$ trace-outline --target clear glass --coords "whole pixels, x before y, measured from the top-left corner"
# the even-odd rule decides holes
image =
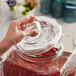
[[[2,62],[3,66],[2,64],[3,68],[2,67],[3,71],[2,71],[4,75],[5,76],[18,76],[16,75],[21,76],[26,76],[24,75],[29,76],[52,76],[56,75],[60,76],[61,71],[63,67],[63,66],[67,60],[73,52],[76,46],[73,39],[69,36],[67,35],[62,34],[60,38],[56,40],[58,41],[52,46],[49,46],[49,48],[47,44],[47,48],[49,49],[46,50],[42,48],[40,48],[40,52],[39,54],[30,55],[32,53],[28,54],[27,53],[27,49],[25,53],[22,51],[25,51],[18,48],[20,47],[16,45],[16,50],[12,51],[4,62]],[[59,23],[56,23],[56,22],[53,18],[50,23],[54,25],[52,26],[54,27]],[[49,51],[49,50],[53,48],[57,48],[58,49],[54,52]],[[39,49],[38,51],[35,47],[34,51],[39,52]],[[43,21],[43,23],[41,22],[43,24],[47,24],[47,23]],[[48,19],[45,18],[47,21],[48,23]],[[46,53],[48,54],[46,56],[45,52]],[[55,38],[55,34],[53,37]],[[41,21],[44,19],[42,18],[41,18],[42,20]],[[56,31],[57,29],[54,28]],[[42,47],[46,48],[45,46]],[[33,50],[28,51],[30,52]],[[38,20],[37,18],[38,22],[40,19]],[[48,53],[47,53],[48,51],[50,52]],[[46,27],[45,25],[44,27]],[[45,37],[44,35],[43,37]],[[27,39],[26,37],[25,39]]]
[[[56,18],[61,18],[63,14],[63,0],[53,0],[52,3],[52,9],[51,7],[52,12],[52,16]]]
[[[66,0],[64,4],[64,10],[63,19],[66,23],[67,22],[71,23],[76,21],[76,1],[72,0]]]
[[[46,14],[50,14],[51,12],[51,6],[52,0],[41,0],[41,5],[40,9],[41,13]]]
[[[39,30],[38,35],[37,35],[34,37],[29,37],[31,36],[26,37],[19,43],[15,46],[17,51],[21,52],[25,54],[33,56],[38,55],[44,53],[48,51],[60,40],[62,32],[62,28],[61,27],[57,22],[55,19],[51,19],[47,17],[41,16],[39,17],[37,17],[36,21],[40,22],[37,24],[40,25],[35,27],[32,29],[36,29]],[[27,28],[28,29],[34,26],[33,24],[31,27]],[[36,28],[37,27],[39,28]]]
[[[37,56],[37,57],[28,56],[18,52],[19,51],[13,51],[9,54],[8,58],[4,61],[3,66],[3,70],[4,76],[26,76],[24,75],[29,76],[60,76],[60,74],[64,64],[66,63],[67,59],[69,59],[69,58],[72,52],[73,54],[75,47],[75,45],[73,39],[71,37],[64,35],[63,34],[59,42],[58,47],[59,45],[60,44],[63,48],[57,53],[59,54],[54,54],[56,55],[52,56],[48,54],[47,57],[45,54],[45,57],[41,56],[42,57]],[[62,52],[60,55],[60,51],[62,51]],[[61,40],[61,45],[60,43]],[[66,74],[62,75],[63,76]],[[70,42],[70,46],[69,44]],[[54,47],[56,47],[55,45]]]
[[[57,51],[50,54],[49,52],[48,55],[37,55],[31,56],[29,55],[28,57],[28,55],[16,50],[17,53],[22,59],[27,60],[33,62],[35,62],[40,63],[49,61],[57,57],[61,56],[63,52],[70,53],[72,53],[76,47],[74,40],[69,36],[67,35],[62,34],[61,38],[56,45],[52,46],[59,49]],[[49,47],[49,49],[50,49],[50,48]]]
[[[39,34],[40,33],[40,34],[39,37],[35,36],[36,40],[41,43],[43,42],[37,40],[40,38],[42,38],[40,39],[44,42],[42,47],[40,43],[39,47],[38,45],[35,47],[32,45],[31,49],[32,48],[35,50],[30,50],[30,48],[29,48],[31,44],[29,45],[28,43],[28,50],[26,50],[26,48],[27,46],[21,48],[20,46],[24,45],[23,44],[19,46],[18,45],[14,46],[17,48],[15,50],[11,51],[11,52],[7,57],[2,63],[1,61],[1,66],[2,66],[0,71],[3,73],[3,76],[60,76],[61,71],[63,72],[64,70],[62,71],[63,67],[67,60],[73,52],[76,46],[73,39],[69,36],[65,35],[61,33],[61,30],[58,23],[57,24],[56,20],[52,19],[48,19],[47,17],[40,17],[35,21],[39,21],[39,22],[42,26],[38,25],[37,27],[35,24],[33,28],[33,26],[29,28],[27,28],[27,30],[36,28]],[[44,32],[42,34],[42,30],[41,32],[40,31],[41,28],[41,31],[44,27],[45,29],[45,31],[47,27],[47,31]],[[24,42],[27,41],[28,38],[31,38],[29,37],[25,37],[24,40]],[[53,50],[56,48],[58,50]],[[46,48],[44,45],[45,42]],[[7,56],[2,57],[4,58]],[[44,26],[43,25],[43,24],[46,25]],[[51,31],[48,32],[48,31],[49,30]],[[43,20],[44,18],[44,22]],[[41,27],[43,27],[42,29]],[[35,41],[34,39],[33,41]],[[22,41],[21,43],[23,43]],[[38,49],[40,50],[37,50]]]

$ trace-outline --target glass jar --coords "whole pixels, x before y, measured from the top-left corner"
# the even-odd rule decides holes
[[[52,16],[56,18],[61,18],[63,14],[63,4],[64,0],[53,0],[52,3]]]
[[[41,0],[41,8],[40,9],[41,13],[46,14],[50,14],[51,12],[51,4],[52,0]]]
[[[72,0],[66,0],[64,5],[64,9],[63,20],[66,22],[71,23],[76,21],[76,1]]]
[[[75,46],[74,42],[72,38],[61,33],[62,31],[61,32],[61,27],[58,26],[60,26],[56,21],[56,20],[41,16],[36,19],[40,24],[39,23],[37,27],[36,24],[38,23],[33,24],[32,26],[27,29],[27,30],[36,28],[38,32],[38,35],[35,37],[30,39],[29,37],[25,37],[20,43],[15,46],[16,48],[15,50],[11,51],[11,52],[7,58],[3,63],[3,72],[4,76],[60,76],[60,73],[61,69],[65,63],[66,61],[73,51],[75,47]],[[35,46],[34,43],[35,42],[36,42],[37,42]],[[33,42],[31,40],[32,39],[34,42]],[[38,40],[40,40],[41,37],[41,41]],[[42,44],[44,45],[42,46],[41,46]],[[41,23],[41,28],[40,26]],[[28,40],[28,44],[27,42]],[[30,41],[31,41],[31,42],[30,44]],[[39,41],[39,45],[38,44]],[[34,44],[32,44],[31,43],[32,43]],[[45,43],[45,46],[44,44]],[[27,46],[24,46],[25,45]]]
[[[63,53],[58,54],[56,53],[52,55],[53,54],[49,54],[50,52],[46,55],[47,54],[43,55],[34,57],[23,54],[20,52],[16,50],[14,50],[9,54],[8,58],[4,61],[3,66],[3,72],[4,76],[60,76],[60,74],[62,70],[63,66],[73,51],[74,51],[75,47],[74,41],[69,36],[63,35],[62,36],[60,40],[62,44],[63,48],[62,49],[58,49],[61,50],[58,52],[62,51]],[[56,46],[57,45],[53,46],[56,47]],[[64,76],[63,73],[62,76]]]

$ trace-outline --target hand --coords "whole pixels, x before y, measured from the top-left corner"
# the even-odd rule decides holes
[[[1,56],[12,46],[16,44],[22,40],[25,36],[33,36],[37,35],[37,31],[35,30],[30,30],[25,32],[24,30],[28,27],[29,27],[29,25],[25,26],[23,26],[29,23],[32,23],[35,19],[35,17],[31,16],[30,17],[24,18],[17,20],[12,21],[9,26],[8,31],[5,37],[0,43],[0,56]]]
[[[5,38],[6,41],[10,42],[11,45],[17,44],[19,42],[26,36],[33,36],[37,35],[37,31],[35,30],[30,30],[25,32],[24,30],[29,26],[23,26],[29,23],[32,23],[35,19],[35,17],[31,16],[30,17],[24,18],[17,20],[15,20],[10,23],[8,31]]]

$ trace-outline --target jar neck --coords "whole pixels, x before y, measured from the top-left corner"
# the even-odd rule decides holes
[[[36,57],[26,55],[21,53],[22,52],[18,52],[16,51],[18,56],[25,61],[35,63],[41,64],[42,63],[46,63],[50,61],[53,61],[51,60],[57,57],[57,53],[55,51],[54,53],[42,56],[34,56]]]

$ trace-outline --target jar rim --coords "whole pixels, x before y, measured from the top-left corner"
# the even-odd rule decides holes
[[[35,62],[39,63],[46,62],[50,60],[50,61],[55,58],[59,56],[57,55],[62,49],[64,52],[68,50],[63,50],[61,47],[63,46],[58,47],[60,48],[56,53],[55,55],[55,53],[53,54],[48,55],[44,56],[38,56],[40,57],[36,56],[36,57],[25,55],[19,52],[17,48],[16,51],[16,52],[19,57],[24,60],[27,61],[37,63]],[[75,42],[72,37],[68,36],[69,35],[62,34],[62,36],[69,38],[70,38],[73,44],[73,46],[72,44],[73,50],[74,50],[76,46]],[[67,43],[68,43],[68,42],[67,41]],[[23,57],[23,55],[24,55],[24,56]]]

